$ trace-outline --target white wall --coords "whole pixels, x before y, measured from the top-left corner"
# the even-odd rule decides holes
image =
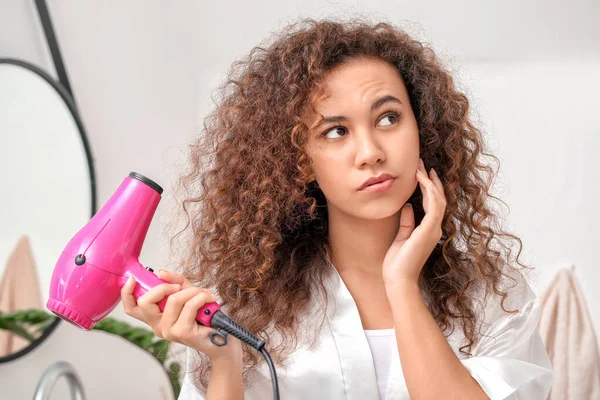
[[[592,60],[566,60],[559,62],[504,64],[500,63],[472,65],[463,69],[463,81],[471,88],[471,97],[484,123],[493,153],[500,159],[501,171],[495,194],[508,204],[510,212],[505,222],[507,229],[523,239],[524,249],[523,259],[538,269],[532,278],[534,290],[540,295],[559,268],[574,266],[588,301],[597,335],[600,331],[600,298],[595,287],[600,277],[593,239],[600,234],[600,212],[596,206],[600,203],[600,174],[595,167],[596,151],[600,145],[600,125],[596,112],[600,103],[597,95],[600,91],[600,62]]]
[[[432,41],[439,53],[449,58],[476,99],[490,141],[502,163],[498,190],[511,208],[506,227],[523,239],[527,261],[539,267],[538,292],[557,269],[574,263],[585,290],[597,329],[600,321],[600,298],[592,289],[598,274],[590,244],[598,229],[598,176],[591,152],[597,148],[600,123],[593,118],[600,103],[596,94],[600,85],[594,70],[598,70],[600,28],[596,23],[600,3],[589,0],[537,7],[534,2],[416,2],[336,2],[303,1],[217,2],[179,1],[78,2],[51,0],[49,4],[71,82],[95,158],[99,205],[103,204],[132,169],[160,182],[166,191],[142,252],[142,262],[155,267],[169,264],[168,239],[161,232],[168,218],[169,194],[176,167],[211,104],[210,94],[231,63],[287,21],[300,16],[348,15],[358,10],[395,21],[412,20],[417,22],[404,25],[421,38]],[[153,360],[123,356],[123,345],[90,332],[80,332],[63,325],[42,348],[14,363],[0,366],[0,386],[15,399],[31,396],[23,387],[15,385],[15,376],[26,374],[33,382],[44,365],[68,354],[83,374],[90,399],[119,398],[130,396],[148,388],[149,372],[155,368]],[[27,59],[51,70],[49,56],[39,37],[36,16],[30,4],[0,0],[0,55]],[[116,359],[127,372],[128,381],[93,371],[113,367]],[[77,345],[103,353],[80,355],[69,353]],[[111,316],[136,324],[118,307]],[[145,390],[143,399],[163,399],[158,391]]]

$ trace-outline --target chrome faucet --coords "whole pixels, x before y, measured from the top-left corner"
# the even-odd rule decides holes
[[[72,365],[64,361],[58,361],[47,368],[38,383],[33,400],[47,400],[50,396],[51,392],[55,385],[57,380],[62,376],[66,378],[72,400],[85,400],[84,390],[79,377],[75,371]]]

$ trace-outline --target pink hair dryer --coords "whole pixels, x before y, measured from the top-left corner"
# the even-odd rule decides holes
[[[163,190],[158,184],[138,173],[132,172],[124,180],[106,204],[93,217],[69,242],[60,256],[53,272],[47,308],[61,318],[84,330],[90,330],[99,321],[110,313],[120,301],[120,290],[131,275],[137,280],[133,296],[137,299],[151,288],[165,282],[157,277],[151,268],[143,266],[138,259],[150,224],[160,200]],[[265,341],[254,336],[223,313],[216,301],[204,305],[198,312],[196,321],[204,326],[216,328],[210,335],[211,341],[218,346],[226,345],[228,332],[261,352]],[[158,305],[162,312],[167,300],[166,296]]]

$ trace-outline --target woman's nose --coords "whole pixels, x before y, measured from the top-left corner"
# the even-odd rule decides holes
[[[383,162],[385,159],[385,153],[380,143],[379,144],[372,133],[367,133],[356,137],[357,137],[356,150],[356,163],[357,167],[361,167],[365,165],[372,165]]]

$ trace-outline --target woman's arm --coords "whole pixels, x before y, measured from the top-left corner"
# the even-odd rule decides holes
[[[397,344],[405,380],[411,399],[490,399],[457,357],[437,324],[427,308],[416,283],[407,282],[400,285],[385,288],[393,315]]]
[[[244,398],[242,379],[242,362],[233,362],[230,360],[213,360],[209,382],[207,390],[207,400],[243,400]]]

